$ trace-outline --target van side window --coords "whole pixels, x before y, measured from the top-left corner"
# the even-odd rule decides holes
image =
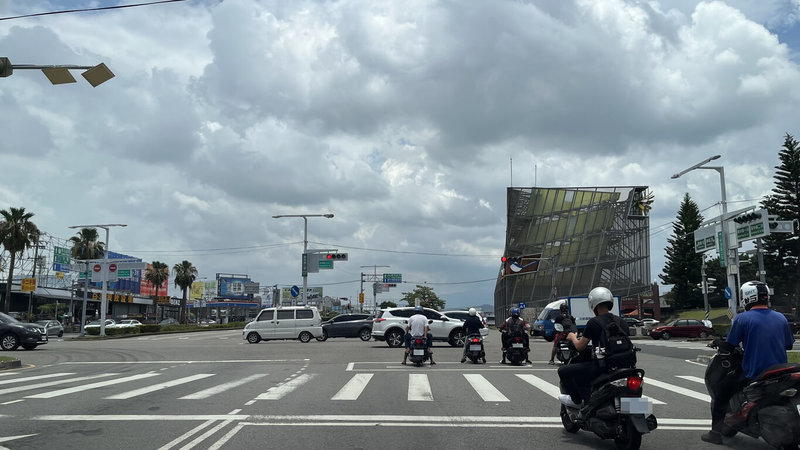
[[[277,319],[280,320],[293,319],[294,317],[294,310],[278,310],[277,313]]]
[[[299,319],[312,319],[313,317],[313,312],[310,310],[296,310],[296,318]]]
[[[257,321],[270,321],[274,318],[273,317],[274,310],[264,310],[266,311],[262,311],[260,315],[258,316]]]
[[[558,309],[553,309],[548,315],[548,319],[551,320],[555,320],[560,314],[560,310]]]

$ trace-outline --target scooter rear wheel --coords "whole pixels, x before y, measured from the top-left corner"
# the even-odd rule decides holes
[[[629,420],[626,420],[621,426],[621,431],[619,436],[614,439],[616,446],[619,450],[637,450],[641,447],[642,434],[638,431],[633,423]]]

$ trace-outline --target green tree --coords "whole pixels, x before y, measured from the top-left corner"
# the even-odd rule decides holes
[[[415,289],[411,292],[404,292],[402,300],[407,302],[410,307],[416,305],[416,301],[419,300],[421,306],[437,310],[443,310],[446,302],[438,297],[431,287],[419,285],[416,285]]]
[[[380,309],[391,308],[397,307],[397,304],[395,302],[389,301],[385,301],[381,303],[380,303],[379,307]]]
[[[701,281],[702,254],[695,252],[693,234],[703,220],[697,205],[686,193],[680,206],[677,217],[673,224],[673,235],[668,240],[669,245],[665,248],[666,256],[666,263],[659,277],[664,285],[673,284],[672,291],[675,309],[698,308],[703,306],[703,299],[701,290],[696,287]]]
[[[10,312],[11,294],[11,286],[13,278],[14,268],[17,256],[21,257],[23,252],[27,249],[37,244],[40,236],[40,232],[38,228],[31,220],[34,214],[26,211],[24,207],[18,208],[10,207],[9,209],[0,211],[2,218],[0,222],[0,240],[5,250],[9,252],[8,276],[6,286],[3,310],[6,314]]]
[[[69,239],[71,245],[71,257],[79,260],[96,259],[100,259],[104,257],[105,251],[105,244],[99,240],[99,234],[96,228],[82,228],[77,234]]]
[[[146,281],[150,282],[155,289],[155,295],[153,301],[153,312],[155,315],[156,311],[157,302],[160,286],[168,279],[169,273],[169,269],[167,264],[159,261],[153,261],[150,269],[147,270],[144,277]]]
[[[800,256],[800,242],[794,234],[784,233],[775,233],[763,239],[766,253],[764,262],[767,275],[767,282],[774,290],[773,305],[788,308],[792,306],[799,307],[797,294],[800,289],[800,264],[798,260]],[[782,221],[800,220],[800,143],[791,135],[785,134],[783,146],[779,152],[780,165],[775,167],[776,171],[774,177],[775,185],[771,194],[761,202],[761,206]]]
[[[174,285],[182,290],[182,296],[180,304],[179,322],[185,325],[187,317],[186,304],[187,306],[187,292],[197,277],[198,273],[196,268],[192,264],[191,262],[185,260],[173,266]]]

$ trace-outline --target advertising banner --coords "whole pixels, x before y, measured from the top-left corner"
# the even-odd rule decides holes
[[[194,281],[191,286],[189,295],[189,299],[194,300],[198,300],[203,298],[204,290],[204,281]]]
[[[250,298],[250,294],[245,293],[245,284],[252,282],[249,278],[231,277],[218,276],[219,290],[219,296],[223,298],[242,300]]]
[[[145,296],[153,296],[155,295],[164,296],[168,295],[169,277],[166,279],[158,289],[158,294],[155,288],[150,282],[145,280],[144,273],[152,268],[152,264],[147,264],[147,269],[144,271],[139,271],[142,272],[140,287],[140,295]]]

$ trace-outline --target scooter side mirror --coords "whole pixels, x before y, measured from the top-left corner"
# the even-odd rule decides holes
[[[555,331],[559,332],[563,332],[564,330],[564,328],[562,324],[560,323],[556,323],[558,324],[554,324],[554,327]]]

